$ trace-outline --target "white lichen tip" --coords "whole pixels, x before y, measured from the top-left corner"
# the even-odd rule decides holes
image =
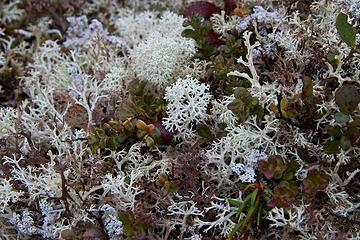
[[[249,69],[251,74],[251,76],[247,73],[243,72],[235,71],[228,73],[227,76],[233,76],[242,77],[248,80],[252,85],[252,87],[260,87],[259,81],[259,77],[256,71],[253,61],[253,51],[256,47],[260,46],[260,44],[257,40],[252,46],[250,42],[250,37],[252,33],[248,31],[244,31],[243,37],[245,41],[245,45],[247,48],[247,56],[246,54],[247,61],[246,61],[241,57],[236,61]]]

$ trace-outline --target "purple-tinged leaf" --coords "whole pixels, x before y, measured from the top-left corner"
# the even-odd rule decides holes
[[[271,155],[268,160],[260,162],[260,170],[263,174],[267,180],[269,180],[274,177],[274,178],[279,179],[285,171],[287,168],[287,166],[281,156],[277,155]]]
[[[171,141],[171,140],[173,136],[173,134],[167,130],[165,128],[160,122],[154,124],[158,130],[159,130],[161,135],[161,139],[165,141]]]
[[[214,46],[218,46],[224,44],[224,43],[225,42],[220,39],[218,38],[221,36],[213,31],[210,31],[206,37],[205,38],[209,44],[213,45]]]
[[[206,19],[210,19],[210,18],[213,14],[220,13],[221,11],[221,9],[219,7],[212,3],[210,3],[206,1],[200,1],[192,4],[185,9],[183,15],[186,17],[190,17],[196,15],[198,15],[203,17]]]

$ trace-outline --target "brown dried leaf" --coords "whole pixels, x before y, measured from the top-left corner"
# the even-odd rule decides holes
[[[71,127],[76,128],[87,129],[88,125],[88,116],[87,112],[85,108],[79,105],[75,104],[70,106],[65,116],[65,122],[69,124]]]

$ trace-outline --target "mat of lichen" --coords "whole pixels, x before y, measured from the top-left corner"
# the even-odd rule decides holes
[[[356,0],[287,0],[281,1],[259,0],[88,0],[2,0],[0,4],[0,239],[160,239],[360,239],[360,81],[360,3]]]

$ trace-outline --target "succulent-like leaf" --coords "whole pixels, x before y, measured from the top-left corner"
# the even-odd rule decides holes
[[[274,177],[274,178],[279,179],[285,171],[287,169],[287,165],[285,163],[283,159],[280,155],[271,155],[268,160],[262,161],[260,163],[260,170],[263,174],[267,180],[269,180]]]
[[[151,148],[154,147],[155,143],[154,139],[151,137],[150,136],[146,136],[144,139],[145,142],[147,147]]]
[[[192,29],[186,28],[188,29],[183,30],[182,35],[183,37],[188,38],[197,39],[198,35],[197,35],[196,31],[195,31]]]
[[[295,175],[296,171],[299,169],[299,165],[296,161],[292,160],[287,163],[287,168],[282,177],[282,179],[288,181],[292,180]]]
[[[283,181],[274,188],[272,198],[267,202],[267,206],[272,208],[275,207],[287,207],[291,206],[296,200],[296,197],[299,193],[299,188],[296,184],[295,182],[293,182]]]
[[[320,171],[316,169],[313,169],[309,170],[306,178],[304,179],[303,184],[303,190],[305,195],[310,198],[314,197],[317,192],[323,190],[325,190],[327,186],[329,181],[328,177],[325,173]]]

